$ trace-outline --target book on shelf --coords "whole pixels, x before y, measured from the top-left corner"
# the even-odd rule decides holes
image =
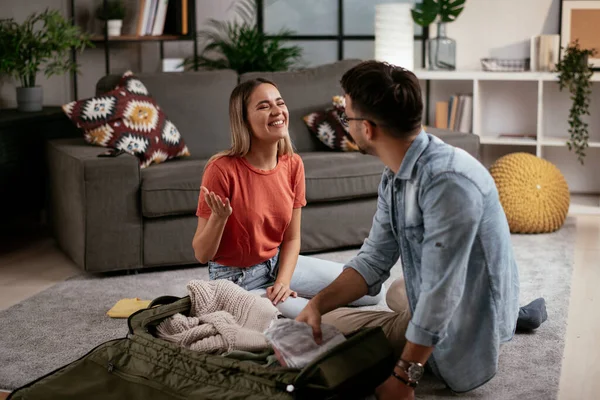
[[[144,36],[148,35],[153,36],[169,35],[184,36],[189,34],[194,30],[192,25],[193,17],[195,10],[195,0],[138,0],[138,16],[136,30],[137,36]]]
[[[439,101],[436,103],[435,116],[435,128],[446,129],[466,133],[472,133],[473,125],[472,126],[473,114],[473,98],[472,94],[455,94],[450,97],[448,101]]]
[[[536,72],[549,71],[553,71],[559,59],[560,43],[560,36],[555,34],[547,34],[543,35],[538,35],[531,38],[530,45],[530,70]]]

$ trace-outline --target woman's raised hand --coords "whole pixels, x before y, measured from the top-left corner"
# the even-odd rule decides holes
[[[211,208],[212,214],[220,218],[225,218],[229,217],[232,213],[232,208],[229,199],[226,197],[224,202],[218,195],[213,192],[211,192],[205,187],[201,186],[201,190],[204,195],[204,198],[207,204]]]

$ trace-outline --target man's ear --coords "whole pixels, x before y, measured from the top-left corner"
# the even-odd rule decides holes
[[[370,141],[374,140],[375,131],[375,127],[371,122],[364,120],[360,122],[362,122],[364,131],[365,133],[365,137]]]

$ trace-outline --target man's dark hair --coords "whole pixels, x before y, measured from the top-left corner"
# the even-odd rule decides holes
[[[423,108],[421,88],[417,77],[411,72],[400,67],[394,66],[384,62],[372,61],[364,61],[346,72],[341,79],[342,90],[352,99],[352,108],[361,114],[356,117],[363,117],[387,128],[390,134],[400,138],[405,137],[418,131],[421,127]]]

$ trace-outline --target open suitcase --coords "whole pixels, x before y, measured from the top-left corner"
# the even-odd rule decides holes
[[[14,391],[8,398],[13,400],[22,399],[157,399],[360,399],[372,394],[375,388],[389,376],[394,364],[393,349],[380,328],[365,328],[347,336],[347,340],[319,357],[301,370],[273,366],[267,367],[251,361],[243,361],[219,355],[212,355],[189,350],[158,338],[154,334],[156,326],[163,320],[177,313],[189,314],[191,304],[189,296],[181,298],[166,296],[157,299],[146,309],[134,313],[128,320],[129,332],[127,337],[106,342],[100,345],[81,358]]]

